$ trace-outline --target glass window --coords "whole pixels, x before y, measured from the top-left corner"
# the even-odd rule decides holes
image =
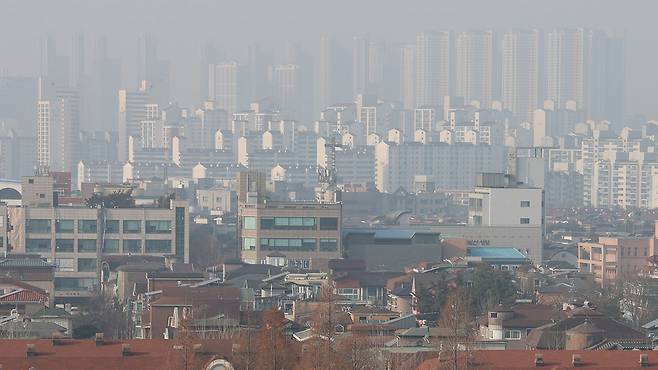
[[[115,239],[106,239],[104,240],[103,251],[105,253],[118,253],[119,251],[119,240]]]
[[[171,223],[170,221],[162,220],[149,220],[151,221],[146,221],[146,227],[145,225],[146,233],[171,233]]]
[[[304,217],[303,220],[303,225],[306,227],[315,228],[316,223],[316,219],[313,217]]]
[[[124,220],[123,223],[123,233],[141,233],[141,221],[139,220]]]
[[[97,259],[93,258],[79,258],[78,261],[78,269],[76,269],[80,272],[95,272],[97,267]]]
[[[123,252],[126,253],[141,253],[142,245],[142,241],[138,239],[134,240],[128,239],[124,239],[123,244]]]
[[[96,279],[92,278],[54,278],[55,291],[92,291],[96,288],[97,284]]]
[[[338,248],[338,244],[337,239],[320,239],[320,251],[336,251]]]
[[[255,250],[256,248],[256,238],[243,238],[243,250]]]
[[[51,250],[51,240],[49,239],[27,239],[26,242],[26,251],[29,252],[50,252]]]
[[[274,228],[274,218],[261,218],[260,223],[261,229],[264,229],[269,230]]]
[[[261,238],[260,245],[261,245],[261,249],[266,250],[294,251],[311,251],[316,250],[316,239],[301,239],[293,238],[295,239],[281,238]]]
[[[55,258],[54,263],[58,272],[74,272],[75,270],[75,260],[72,258]]]
[[[520,201],[520,207],[523,208],[529,208],[530,206],[530,201]]]
[[[51,233],[51,221],[47,219],[27,219],[26,222],[26,231],[30,233]]]
[[[146,240],[146,253],[171,253],[171,240]]]
[[[520,218],[520,224],[530,224],[530,218]]]
[[[334,217],[324,217],[320,218],[320,230],[338,230],[338,218]]]
[[[505,338],[503,339],[513,340],[517,340],[521,339],[521,334],[520,330],[505,330]]]
[[[283,229],[287,228],[288,225],[289,227],[289,218],[285,217],[276,217],[275,216],[274,221],[275,228],[283,228]]]
[[[81,233],[96,233],[97,231],[97,221],[95,220],[79,220],[78,225],[78,232]]]
[[[78,252],[96,252],[97,250],[96,239],[78,239]]]
[[[119,221],[117,220],[105,220],[105,233],[119,233]]]
[[[70,253],[74,252],[74,243],[73,239],[57,239],[56,242],[56,251],[59,252],[65,252]]]
[[[250,216],[247,216],[243,217],[243,229],[248,230],[255,230],[256,228],[256,217]]]
[[[72,220],[57,220],[56,223],[56,232],[59,233],[73,233],[74,231],[74,221]]]

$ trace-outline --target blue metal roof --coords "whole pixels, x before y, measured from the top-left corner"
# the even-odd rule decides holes
[[[467,254],[470,257],[478,257],[484,259],[527,259],[527,256],[526,256],[514,247],[482,247],[472,246],[468,247]]]

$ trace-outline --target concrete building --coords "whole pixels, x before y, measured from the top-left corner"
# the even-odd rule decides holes
[[[80,99],[78,91],[73,89],[55,88],[47,85],[48,81],[42,80],[40,86],[39,100],[37,104],[37,163],[40,168],[47,168],[57,171],[66,171],[71,172],[75,167],[80,154],[78,137],[80,128]]]
[[[481,174],[479,181],[473,192],[469,193],[469,224],[474,225],[499,226],[515,226],[544,227],[544,189],[524,187],[516,184],[516,179],[502,174]]]
[[[443,97],[450,95],[451,80],[452,36],[450,31],[432,32],[428,31],[418,34],[416,38],[415,59],[415,100],[416,106],[435,105],[441,105]]]
[[[604,286],[611,284],[615,284],[618,279],[627,279],[635,277],[640,273],[642,269],[648,265],[647,256],[654,256],[654,243],[653,238],[615,237],[599,237],[597,242],[583,242],[578,244],[578,268],[580,272],[585,272],[592,273],[597,282]]]
[[[267,257],[274,257],[284,265],[292,266],[304,269],[325,269],[329,260],[342,257],[342,203],[290,202],[265,201],[265,173],[253,171],[240,172],[238,184],[238,236],[241,260],[251,264],[260,264],[266,262]]]
[[[128,160],[129,154],[129,138],[132,137],[136,140],[140,140],[140,122],[147,119],[147,106],[149,99],[144,86],[138,91],[119,90],[118,95],[118,143],[117,156],[120,161],[124,161]]]
[[[504,108],[508,109],[522,120],[529,120],[532,116],[532,112],[538,107],[541,69],[541,34],[539,30],[518,30],[505,33],[502,37],[501,46],[501,97]]]
[[[495,68],[494,32],[489,30],[487,31],[480,31],[462,32],[457,35],[455,42],[455,95],[464,97],[465,101],[469,104],[473,102],[479,102],[481,108],[488,108],[491,103],[493,95],[493,88]]]
[[[29,183],[30,179],[27,179],[22,191],[26,194],[40,194],[36,197],[42,201],[26,201],[22,207],[12,207],[9,211],[9,221],[13,228],[8,237],[15,253],[27,253],[39,255],[55,265],[55,300],[62,300],[89,297],[98,286],[101,279],[103,262],[106,257],[122,255],[174,256],[178,261],[187,263],[189,259],[189,212],[187,202],[172,200],[168,208],[145,207],[117,208],[58,207],[55,202],[48,202],[39,196],[50,191],[47,183]]]
[[[214,64],[209,65],[208,82],[209,89],[208,94],[208,99],[214,101],[217,108],[227,112],[228,117],[232,117],[238,110],[242,108],[242,91],[240,90],[241,82],[241,68],[237,62],[224,62],[226,63]]]

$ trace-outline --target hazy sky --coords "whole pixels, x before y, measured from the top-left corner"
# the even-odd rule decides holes
[[[106,33],[110,42],[110,53],[123,59],[124,83],[132,87],[135,77],[136,36],[145,31],[158,37],[162,55],[172,61],[173,96],[184,104],[194,104],[198,96],[198,70],[201,45],[211,41],[241,56],[247,43],[260,40],[264,46],[290,40],[301,41],[308,45],[325,33],[346,41],[354,34],[368,34],[372,37],[395,41],[412,41],[415,34],[424,29],[455,29],[492,28],[578,26],[592,27],[627,33],[627,112],[658,116],[658,72],[656,68],[658,57],[658,34],[655,30],[655,18],[658,13],[658,1],[654,0],[426,0],[258,0],[41,0],[0,0],[0,69],[12,75],[35,75],[39,69],[39,39],[47,33],[57,34],[62,53],[70,54],[70,40],[75,32],[82,31],[92,37]]]

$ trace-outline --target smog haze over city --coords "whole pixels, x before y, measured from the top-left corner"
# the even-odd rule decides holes
[[[187,0],[0,0],[0,369],[337,370],[520,370],[540,367],[624,370],[658,365],[658,96],[656,1],[576,0],[331,0]]]

